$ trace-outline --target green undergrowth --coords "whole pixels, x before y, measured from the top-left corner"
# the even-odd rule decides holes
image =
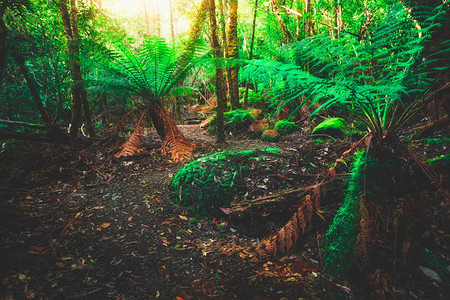
[[[429,164],[432,169],[448,169],[450,166],[450,154],[447,154],[425,161],[425,163]]]
[[[299,130],[300,128],[301,127],[297,124],[293,122],[286,120],[279,120],[275,125],[274,129],[278,131],[282,136],[285,135],[287,135],[295,132]]]
[[[186,206],[190,206],[199,214],[205,216],[210,216],[218,212],[220,207],[226,207],[235,197],[239,186],[243,185],[243,179],[255,168],[255,164],[262,163],[265,157],[282,152],[277,148],[267,148],[259,150],[233,151],[219,152],[196,160],[183,167],[174,177],[172,182],[172,186],[177,196],[174,202]]]
[[[312,131],[313,134],[324,134],[332,136],[341,136],[346,135],[346,123],[344,119],[340,118],[328,118],[323,121],[316,126]]]
[[[450,138],[424,138],[417,141],[420,142],[430,146],[438,146],[436,147],[442,146],[446,146],[450,145]]]
[[[224,113],[224,132],[229,133],[235,134],[246,131],[250,125],[256,118],[255,114],[251,113],[250,114],[250,110],[245,110],[237,109]],[[209,128],[208,128],[211,133],[216,133],[216,117],[211,122]]]

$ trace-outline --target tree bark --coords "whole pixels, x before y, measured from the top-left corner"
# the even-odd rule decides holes
[[[342,16],[342,9],[343,11],[342,5],[339,0],[337,3],[336,9],[335,7],[336,13],[336,20],[337,36],[339,37],[341,32],[343,29],[344,28]]]
[[[216,117],[217,131],[217,144],[225,143],[225,136],[223,128],[224,126],[224,118],[223,114],[225,109],[225,102],[226,100],[224,96],[225,93],[223,81],[223,69],[217,66],[216,65],[215,78],[217,105],[216,111],[217,113]],[[214,53],[214,57],[218,59],[222,58],[222,53],[221,48],[218,41],[217,32],[216,9],[215,4],[215,0],[209,0],[209,12],[211,32],[211,46]]]
[[[254,7],[253,15],[252,28],[252,33],[250,43],[249,59],[250,61],[253,57],[254,45],[256,26],[257,13],[258,5],[258,0],[255,0]],[[248,82],[246,82],[246,86],[244,98],[244,104],[246,107],[248,100],[248,93],[249,89]]]
[[[62,16],[63,23],[68,43],[68,51],[71,63],[71,75],[73,83],[72,92],[72,113],[70,135],[77,135],[82,121],[82,110],[84,111],[88,132],[91,137],[95,136],[92,124],[92,120],[83,79],[79,54],[79,40],[77,16],[76,0],[70,0],[71,4],[70,15],[69,10],[66,0],[60,0],[59,4]]]
[[[31,77],[25,64],[25,59],[16,50],[12,55],[14,59],[18,65],[22,73],[22,74],[26,81],[31,93],[33,99],[38,109],[44,124],[49,125],[51,122],[47,112],[44,106],[43,105],[42,100],[37,89],[36,88],[36,84],[32,78]]]
[[[170,25],[171,33],[172,43],[175,39],[174,20],[173,4],[173,0],[169,0],[169,7],[170,21]]]
[[[311,12],[311,0],[305,0],[305,11],[306,17],[305,28],[306,36],[309,37],[312,35],[312,23],[310,14]]]
[[[277,17],[278,20],[283,33],[284,34],[286,43],[291,43],[293,40],[292,36],[288,29],[287,28],[285,23],[278,8],[279,6],[279,2],[276,0],[271,0],[271,6],[273,11]]]
[[[228,28],[227,37],[228,58],[231,60],[237,59],[239,46],[237,33],[238,17],[238,0],[230,0],[230,12]],[[240,106],[239,101],[238,76],[238,67],[230,67],[227,71],[227,75],[229,90],[229,100],[233,109]]]
[[[0,90],[3,82],[3,76],[5,68],[7,51],[6,38],[7,40],[7,28],[5,23],[3,19],[3,16],[4,12],[0,12]]]

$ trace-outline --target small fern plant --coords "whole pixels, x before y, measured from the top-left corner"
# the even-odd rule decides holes
[[[384,22],[370,29],[370,35],[362,40],[353,35],[343,33],[338,39],[327,36],[316,36],[288,45],[284,49],[284,57],[278,61],[258,60],[250,61],[240,74],[243,78],[257,84],[260,88],[269,90],[275,103],[286,104],[297,99],[303,99],[293,114],[308,101],[312,105],[319,104],[313,115],[332,106],[337,106],[345,109],[367,126],[377,139],[387,139],[396,134],[415,113],[421,109],[429,98],[429,93],[438,75],[448,68],[448,62],[439,62],[440,67],[431,67],[431,63],[437,64],[434,56],[422,57],[424,45],[430,38],[434,28],[439,25],[436,20],[446,13],[444,4],[426,16],[425,20],[419,24],[401,4],[392,7]],[[447,40],[443,51],[449,51]]]

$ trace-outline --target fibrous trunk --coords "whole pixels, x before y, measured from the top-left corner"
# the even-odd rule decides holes
[[[173,161],[180,161],[191,157],[195,146],[195,144],[187,140],[181,132],[168,112],[160,102],[155,100],[153,101],[149,111],[151,117],[154,125],[158,133],[163,139],[161,153],[170,156]]]

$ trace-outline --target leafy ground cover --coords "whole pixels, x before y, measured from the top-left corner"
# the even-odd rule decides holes
[[[144,141],[149,154],[129,160],[116,160],[107,155],[100,155],[106,149],[99,146],[68,147],[63,146],[48,150],[45,145],[33,145],[29,151],[17,156],[15,161],[1,161],[1,166],[10,171],[2,176],[0,269],[1,297],[8,299],[72,298],[95,299],[350,299],[364,295],[363,287],[330,277],[323,268],[321,250],[324,236],[342,199],[343,186],[340,181],[350,170],[340,163],[335,183],[328,187],[328,196],[321,199],[321,213],[314,215],[311,227],[302,238],[297,250],[283,257],[262,259],[256,255],[255,248],[262,240],[284,225],[291,214],[287,211],[269,211],[265,214],[236,216],[220,213],[201,219],[187,207],[173,204],[175,195],[170,186],[173,178],[183,165],[170,163],[158,154],[156,133],[151,131]],[[347,140],[325,140],[320,143],[298,133],[284,137],[276,144],[253,140],[231,140],[228,145],[221,148],[214,147],[214,138],[195,125],[180,126],[183,133],[198,144],[196,158],[220,151],[240,151],[270,146],[279,147],[288,154],[277,156],[273,163],[277,167],[265,172],[257,168],[246,183],[246,192],[254,197],[271,195],[273,191],[312,185],[350,145]],[[411,271],[412,283],[405,295],[415,295],[422,299],[444,299],[446,291],[417,269]],[[426,239],[431,244],[447,245],[445,210],[431,212],[425,220],[432,229]],[[432,156],[445,152],[444,145],[439,149],[433,148]],[[448,261],[446,255],[433,249],[433,254]],[[420,160],[431,157],[421,152]],[[237,197],[246,195],[243,190]],[[291,167],[283,170],[283,164]]]

